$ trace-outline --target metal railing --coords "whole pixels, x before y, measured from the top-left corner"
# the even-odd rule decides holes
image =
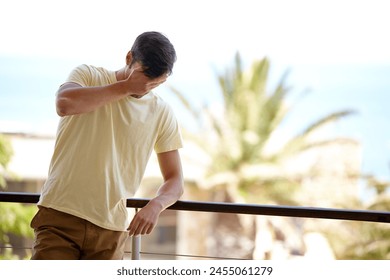
[[[289,217],[306,218],[329,219],[383,223],[390,223],[390,212],[383,211],[361,210],[326,208],[291,206],[262,205],[256,204],[243,204],[231,203],[211,202],[189,201],[179,200],[167,209],[173,210],[188,211],[221,213],[242,214]],[[35,193],[0,192],[0,202],[31,203],[38,203],[40,195]],[[147,199],[140,199],[128,198],[126,207],[138,209],[143,207],[150,201]],[[132,259],[140,259],[140,236],[135,236],[132,241]]]

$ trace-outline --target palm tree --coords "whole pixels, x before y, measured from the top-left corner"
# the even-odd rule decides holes
[[[349,110],[334,112],[314,122],[301,132],[283,142],[279,148],[275,148],[275,142],[282,125],[295,104],[287,105],[287,98],[290,91],[285,85],[286,73],[272,91],[268,92],[267,86],[270,64],[267,58],[254,62],[250,71],[243,71],[240,55],[236,54],[234,67],[218,77],[222,99],[222,108],[205,106],[199,110],[192,106],[182,93],[174,88],[170,88],[197,121],[198,129],[195,133],[186,132],[186,136],[203,148],[209,157],[208,173],[206,178],[197,182],[199,189],[208,189],[218,193],[223,193],[224,200],[231,200],[235,202],[289,204],[297,204],[292,193],[299,188],[303,175],[292,172],[286,172],[286,164],[289,160],[306,151],[334,143],[348,141],[348,139],[337,138],[316,140],[316,133],[326,125],[350,115],[355,112]],[[252,225],[256,225],[253,220],[243,217],[241,222]],[[269,220],[262,218],[262,228],[267,228],[270,224]]]

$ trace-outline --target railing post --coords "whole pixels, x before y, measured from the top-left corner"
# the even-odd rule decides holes
[[[140,253],[141,237],[139,236],[133,236],[132,239],[132,255],[131,259],[134,260],[140,260]]]
[[[132,254],[131,259],[134,260],[140,260],[141,241],[141,236],[139,235],[135,236],[132,236]],[[135,208],[135,213],[139,212],[138,211],[138,208]]]

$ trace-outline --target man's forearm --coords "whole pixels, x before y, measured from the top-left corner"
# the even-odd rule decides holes
[[[164,182],[157,191],[157,195],[144,207],[136,214],[129,227],[129,235],[150,234],[157,223],[159,215],[167,208],[173,204],[182,196],[184,183],[179,154],[177,150],[157,154],[160,167],[164,180]]]
[[[119,100],[127,96],[128,94],[125,89],[123,83],[117,82],[119,83],[111,84],[106,86],[96,87],[82,87],[78,85],[74,84],[67,84],[60,88],[57,94],[56,107],[58,115],[63,116],[79,114],[86,113],[93,111],[98,108],[111,102]]]
[[[118,82],[104,86],[94,87],[82,87],[75,83],[66,83],[60,88],[57,94],[56,107],[58,115],[63,116],[79,114],[91,112],[100,107],[107,104],[121,99],[127,96],[141,97],[162,83],[166,81],[166,76],[162,75],[161,77],[152,79],[144,75],[142,66],[138,63],[135,63],[132,69],[125,68],[119,71],[122,77]]]
[[[161,209],[162,212],[164,210],[176,202],[183,194],[183,183],[181,179],[177,178],[178,179],[172,179],[167,181],[162,184],[157,193],[156,197],[151,200],[151,202],[158,205]]]

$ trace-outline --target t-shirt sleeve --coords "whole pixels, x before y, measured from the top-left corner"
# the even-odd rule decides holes
[[[178,122],[170,106],[166,105],[165,109],[162,115],[158,134],[156,143],[154,148],[156,153],[161,153],[179,149],[183,147],[183,143]]]
[[[67,82],[76,83],[84,87],[85,87],[91,84],[91,71],[89,67],[87,65],[83,64],[73,69],[69,75],[66,81]]]

